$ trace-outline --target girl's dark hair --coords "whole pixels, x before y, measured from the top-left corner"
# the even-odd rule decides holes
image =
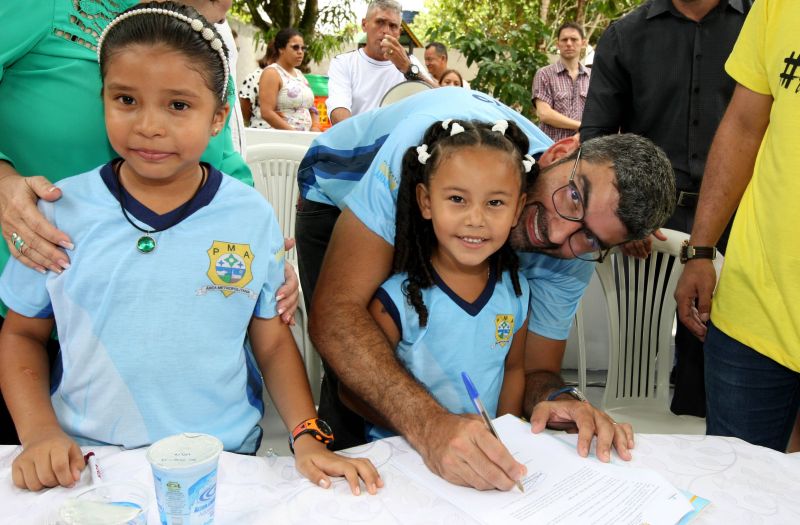
[[[463,148],[478,146],[506,152],[511,155],[520,172],[520,193],[525,192],[525,171],[522,160],[529,147],[528,138],[516,124],[509,120],[506,132],[492,131],[493,123],[474,121],[453,120],[445,129],[441,121],[433,124],[426,131],[421,144],[427,145],[427,151],[430,155],[425,164],[421,163],[416,146],[409,148],[404,155],[402,163],[402,173],[397,202],[395,246],[392,273],[407,273],[408,277],[403,284],[403,291],[409,304],[413,306],[419,317],[420,326],[427,325],[428,311],[423,301],[421,291],[434,285],[431,255],[437,242],[431,221],[423,218],[416,197],[416,188],[419,183],[428,185],[443,160]],[[506,269],[510,272],[514,290],[517,296],[521,295],[518,273],[518,258],[507,241],[492,257],[489,264],[494,264],[499,277]],[[455,122],[464,128],[463,132],[451,136],[451,130]]]
[[[204,39],[200,32],[196,31],[185,21],[160,13],[147,13],[129,17],[121,21],[108,32],[102,42],[99,60],[102,79],[105,78],[109,62],[117,52],[134,45],[162,45],[180,52],[185,55],[201,75],[207,87],[216,95],[220,105],[227,99],[227,93],[222,93],[228,74],[218,51],[212,49],[209,41]],[[215,38],[222,39],[213,26],[192,7],[170,1],[162,2],[150,2],[138,4],[125,11],[125,13],[148,8],[166,9],[201,21],[206,28],[212,31]],[[227,57],[228,51],[223,42],[222,49]]]
[[[276,52],[286,47],[291,39],[296,36],[303,36],[297,29],[289,27],[281,29],[276,35],[274,39],[274,44]]]

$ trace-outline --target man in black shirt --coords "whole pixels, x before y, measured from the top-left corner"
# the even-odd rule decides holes
[[[665,227],[689,233],[692,228],[696,203],[708,151],[715,132],[734,90],[735,83],[723,69],[753,0],[650,0],[610,26],[600,40],[595,54],[590,85],[580,130],[582,142],[607,133],[627,132],[639,134],[652,140],[667,153],[675,172],[678,203],[675,212]],[[679,322],[676,337],[677,366],[675,372],[675,393],[671,408],[674,413],[705,417],[702,344]],[[646,256],[651,246],[648,240],[629,243],[624,249],[629,255]],[[717,246],[724,253],[729,227]]]

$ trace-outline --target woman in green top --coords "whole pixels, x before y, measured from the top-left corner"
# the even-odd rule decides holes
[[[67,251],[72,247],[69,237],[46,222],[36,207],[36,199],[57,200],[61,192],[51,184],[66,177],[86,172],[109,161],[116,156],[108,142],[104,124],[100,75],[96,52],[96,40],[109,21],[140,0],[36,0],[21,7],[19,2],[0,1],[0,127],[0,224],[5,243],[0,242],[0,272],[4,267],[10,251],[24,263],[43,272],[47,270],[61,272],[70,265]],[[230,130],[227,126],[211,143],[201,159],[222,171],[252,185],[251,174],[243,159],[233,148]],[[232,0],[182,0],[185,4],[193,6],[211,22],[222,22]],[[277,295],[286,297],[278,304],[284,321],[289,322],[297,304],[297,282],[293,272]],[[3,435],[14,426],[3,418],[5,406],[0,397],[0,443],[14,439]],[[232,108],[236,89],[230,88],[229,102]]]
[[[24,241],[23,254],[15,253],[24,263],[37,268],[58,271],[67,267],[69,258],[54,245],[70,248],[68,236],[46,225],[36,211],[26,204],[35,202],[35,195],[50,200],[58,195],[50,183],[91,169],[116,157],[107,140],[104,126],[100,76],[96,53],[96,40],[105,26],[117,14],[140,0],[38,0],[21,6],[15,2],[0,2],[0,124],[3,130],[0,136],[0,221],[6,241],[16,232]],[[252,185],[249,170],[240,155],[233,150],[228,127],[213,140],[202,159],[224,172]],[[212,22],[222,21],[232,0],[184,0]],[[18,252],[10,243],[0,243],[0,270],[4,267],[10,251]],[[45,176],[44,180],[33,175]]]

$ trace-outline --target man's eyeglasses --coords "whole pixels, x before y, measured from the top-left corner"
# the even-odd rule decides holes
[[[555,190],[552,196],[555,212],[565,220],[581,223],[582,228],[574,232],[568,239],[569,246],[573,254],[580,259],[593,262],[602,262],[608,254],[611,248],[603,246],[602,242],[587,226],[584,220],[585,216],[585,209],[584,200],[579,189],[575,183],[574,179],[581,156],[581,149],[579,149],[567,184]]]
[[[295,51],[300,51],[300,50],[305,53],[307,50],[307,46],[298,44],[293,44],[288,46]]]

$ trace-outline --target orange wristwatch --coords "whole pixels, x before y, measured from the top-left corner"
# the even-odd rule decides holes
[[[311,418],[300,423],[294,428],[289,439],[290,449],[294,455],[294,442],[301,436],[305,434],[311,434],[317,440],[327,445],[334,441],[334,437],[333,432],[329,425],[323,420],[319,418]]]

